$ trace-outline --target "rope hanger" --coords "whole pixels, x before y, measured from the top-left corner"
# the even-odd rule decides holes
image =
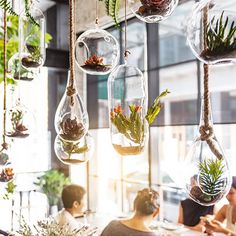
[[[199,129],[200,137],[201,141],[206,141],[210,149],[215,156],[220,160],[224,157],[215,145],[213,141],[214,133],[212,125],[209,124],[209,119],[210,119],[209,115],[210,111],[209,102],[209,65],[207,64],[203,64],[204,74],[204,93],[203,97],[204,101],[204,111],[203,113],[204,125],[201,125]],[[207,37],[208,17],[208,13],[209,5],[204,8],[203,17],[203,24],[204,44],[204,50],[208,49],[207,48]]]

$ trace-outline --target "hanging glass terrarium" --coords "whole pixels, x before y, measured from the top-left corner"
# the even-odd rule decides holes
[[[8,182],[12,180],[13,180],[13,179],[15,175],[13,167],[11,162],[7,161],[9,162],[7,162],[3,165],[0,165],[0,182]]]
[[[150,23],[157,23],[169,17],[172,13],[178,4],[178,0],[129,0],[129,6],[132,12],[134,13],[137,18],[145,22]]]
[[[142,72],[136,67],[124,64],[117,67],[110,75],[108,79],[108,97],[109,101],[110,121],[110,126],[111,138],[112,144],[115,150],[121,155],[135,155],[140,154],[144,150],[145,140],[147,136],[147,124],[145,118],[147,110],[147,99],[145,87],[145,81]]]
[[[88,161],[92,155],[93,153],[93,141],[92,137],[88,132],[81,140],[77,142],[73,142],[63,141],[58,134],[55,140],[54,146],[55,152],[59,160],[65,164],[70,165],[74,165],[84,163]]]
[[[110,73],[117,65],[119,61],[120,50],[118,42],[111,34],[106,31],[99,28],[97,24],[96,24],[94,29],[87,30],[82,34],[80,36],[77,40],[75,46],[75,56],[78,67],[84,72],[88,74],[97,75],[104,75]]]
[[[223,150],[214,134],[213,129],[213,125],[211,113],[211,108],[209,111],[209,125],[207,130],[204,129],[205,122],[204,121],[204,102],[202,99],[202,108],[200,126],[200,135],[196,138],[189,151],[184,164],[185,168],[182,173],[186,182],[186,189],[188,194],[191,199],[200,204],[206,206],[213,205],[223,198],[229,190],[231,185],[231,179],[227,160]]]
[[[33,70],[29,68],[27,69],[21,65],[20,56],[20,55],[21,54],[17,53],[11,57],[8,63],[8,73],[12,79],[13,78],[15,80],[20,81],[18,80],[25,81],[31,81],[38,76],[37,70]]]
[[[40,9],[36,8],[32,2],[28,8],[28,10],[20,14],[19,19],[19,33],[20,49],[20,53],[21,63],[24,68],[29,69],[37,69],[44,65],[45,57],[46,53],[45,48],[45,18],[43,14]],[[30,14],[31,15],[30,20],[27,16]]]
[[[25,106],[21,104],[19,100],[18,100],[15,106],[8,110],[7,109],[6,116],[6,133],[5,135],[11,138],[25,138],[34,133],[36,125],[35,124],[35,119],[33,113],[28,110]]]
[[[67,89],[60,102],[57,109],[55,117],[55,128],[57,133],[60,137],[63,140],[69,142],[77,142],[84,137],[88,130],[89,124],[88,115],[83,103],[76,89],[73,90],[75,91],[71,91],[70,84],[70,73],[68,73],[68,80]]]
[[[227,63],[236,62],[236,22],[235,18],[236,12],[232,10],[232,4],[228,4],[227,1],[215,0],[204,0],[200,1],[196,8],[195,8],[187,25],[187,34],[189,44],[193,52],[197,58],[207,64]]]

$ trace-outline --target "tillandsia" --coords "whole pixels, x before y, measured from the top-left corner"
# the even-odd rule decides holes
[[[93,55],[87,59],[82,67],[82,68],[95,71],[104,72],[108,71],[111,67],[111,65],[105,65],[103,62],[103,58],[98,56],[94,54],[95,55]]]
[[[60,135],[62,139],[70,141],[77,141],[84,136],[85,132],[85,129],[83,124],[77,120],[77,118],[72,119],[70,118],[66,118],[60,123],[61,131]]]
[[[11,116],[12,130],[11,132],[6,134],[9,137],[25,137],[29,136],[29,133],[27,133],[28,129],[23,123],[24,114],[23,111],[19,110],[15,110],[17,111],[11,111]]]
[[[81,146],[80,142],[74,143],[61,140],[63,148],[64,151],[68,154],[68,158],[66,159],[74,159],[72,158],[73,154],[79,154],[86,153],[89,149],[88,145],[85,142],[85,144]]]
[[[139,8],[137,13],[143,16],[158,15],[166,15],[170,8],[171,0],[140,0],[142,6]]]
[[[111,110],[110,115],[110,119],[113,125],[115,126],[119,133],[123,134],[127,139],[137,144],[141,145],[144,139],[144,119],[142,119],[141,114],[142,107],[138,105],[132,104],[133,105],[129,105],[130,114],[129,116],[125,115],[120,105],[119,105]],[[162,107],[160,101],[161,98],[166,96],[169,92],[170,91],[166,90],[160,94],[155,100],[151,107],[149,108],[145,117],[149,125],[152,124],[159,113]]]
[[[204,58],[211,59],[212,57],[221,56],[231,53],[232,51],[236,50],[236,39],[235,35],[236,31],[236,24],[235,20],[231,20],[231,24],[229,27],[230,21],[228,15],[225,19],[224,15],[224,11],[223,11],[219,19],[216,20],[214,15],[207,27],[206,40],[207,47],[201,54]]]
[[[9,180],[11,181],[8,181],[6,186],[5,188],[5,192],[2,198],[5,200],[9,200],[11,195],[13,194],[17,186],[14,182],[14,180]]]
[[[213,203],[215,202],[222,197],[227,184],[226,181],[227,181],[225,177],[224,176],[224,172],[225,166],[222,161],[217,159],[215,160],[208,159],[201,162],[199,162],[199,177],[198,184],[191,186],[190,195],[192,198],[200,202],[208,204],[209,203]]]

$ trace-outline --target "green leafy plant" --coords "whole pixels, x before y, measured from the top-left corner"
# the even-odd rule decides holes
[[[61,195],[62,190],[65,185],[69,184],[69,178],[67,177],[62,173],[57,170],[48,170],[41,176],[37,178],[37,182],[35,184],[41,187],[42,191],[47,195],[49,201],[49,205],[52,206],[53,205],[57,205]]]
[[[116,27],[120,28],[120,24],[118,19],[120,7],[120,0],[98,0],[100,1],[104,1],[106,9],[107,15],[111,17],[113,20],[116,26]]]
[[[202,56],[209,57],[226,54],[236,49],[236,36],[235,38],[236,26],[235,21],[232,21],[232,22],[228,31],[227,29],[229,24],[229,19],[228,15],[225,20],[224,18],[224,11],[223,11],[219,19],[217,19],[215,24],[215,16],[213,17],[207,27],[207,49],[202,52]]]
[[[6,191],[3,196],[4,201],[5,200],[9,200],[11,195],[14,193],[16,186],[14,182],[14,180],[10,180],[12,181],[7,182],[7,184],[5,188],[5,192]]]
[[[124,114],[122,108],[119,104],[119,106],[114,108],[110,113],[110,119],[113,125],[117,128],[118,132],[122,134],[129,140],[137,144],[142,144],[142,143],[144,139],[144,122],[141,118],[141,114],[140,113],[142,109],[142,107],[137,105],[129,105],[130,115],[128,116]],[[161,109],[160,97],[161,98],[165,96],[170,92],[166,90],[160,94],[155,100],[151,107],[149,108],[145,117],[149,125],[152,124],[156,117],[159,113]]]
[[[205,160],[199,163],[199,168],[200,174],[199,179],[199,183],[203,191],[208,194],[213,195],[217,194],[220,192],[221,192],[225,185],[225,178],[223,177],[225,166],[221,160],[215,159],[217,160],[207,159],[209,160]]]

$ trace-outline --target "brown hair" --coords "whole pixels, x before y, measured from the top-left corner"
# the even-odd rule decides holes
[[[82,199],[86,192],[84,188],[78,185],[73,184],[65,186],[62,192],[62,201],[65,209],[66,208],[72,208],[74,202],[76,201],[80,204]]]
[[[134,201],[134,209],[138,212],[143,215],[150,215],[154,213],[159,207],[159,196],[158,192],[152,189],[146,188],[144,189],[138,192],[138,193]]]

